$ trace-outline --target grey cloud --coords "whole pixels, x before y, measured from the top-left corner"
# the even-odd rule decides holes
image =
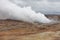
[[[60,2],[60,0],[47,0],[50,2]]]
[[[33,10],[37,12],[41,12],[45,14],[53,14],[51,13],[55,14],[58,13],[56,14],[60,14],[60,3],[55,3],[53,2],[57,2],[60,1],[60,0],[48,0],[48,3],[46,4],[42,1],[44,0],[14,0],[13,3],[15,1],[16,4],[22,6],[31,6]],[[52,3],[50,3],[51,1]]]

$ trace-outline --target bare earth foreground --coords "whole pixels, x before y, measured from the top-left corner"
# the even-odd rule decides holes
[[[36,24],[38,23],[33,24],[25,22],[20,21],[8,20],[4,20],[0,21],[0,40],[60,40],[60,23],[53,24],[49,25],[43,24]],[[59,20],[60,18],[60,16],[49,16],[49,18],[54,18],[55,20],[55,18]]]

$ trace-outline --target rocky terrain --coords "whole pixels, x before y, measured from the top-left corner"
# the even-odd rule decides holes
[[[35,23],[33,24],[25,22],[13,20],[0,20],[0,40],[60,40],[60,23],[50,24],[41,24]],[[60,20],[60,16],[50,16],[52,15],[46,17],[51,18],[52,18],[56,20]]]

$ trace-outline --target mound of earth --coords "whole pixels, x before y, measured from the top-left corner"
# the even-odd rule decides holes
[[[35,23],[33,24],[21,21],[9,20],[0,20],[0,40],[60,40],[60,23],[52,24],[51,25],[41,24]],[[53,18],[59,20],[60,18],[60,16],[46,16],[49,18]]]

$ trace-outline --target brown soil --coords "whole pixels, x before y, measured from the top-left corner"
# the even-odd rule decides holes
[[[52,24],[51,25],[37,24],[37,23],[34,23],[35,24],[27,23],[27,22],[22,22],[22,21],[15,21],[15,20],[2,20],[0,21],[0,39],[2,39],[4,37],[5,38],[4,36],[20,36],[21,37],[21,36],[25,36],[25,35],[33,35],[38,33],[42,33],[42,32],[56,32],[56,31],[60,31],[60,23]],[[48,16],[49,18],[54,18],[55,19],[55,18],[59,20],[60,19],[60,16]],[[55,40],[57,40],[57,38]],[[58,40],[59,40],[59,37]],[[3,36],[3,37],[2,36]],[[2,38],[1,37],[2,37]]]

